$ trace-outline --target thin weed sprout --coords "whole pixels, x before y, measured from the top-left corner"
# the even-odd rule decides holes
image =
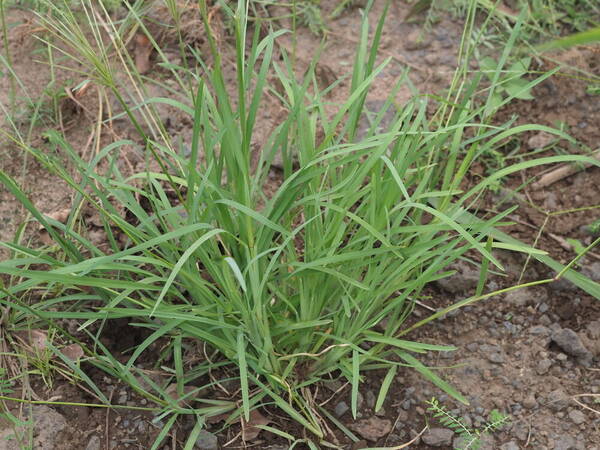
[[[188,97],[180,100],[144,97],[143,82],[124,46],[125,28],[114,28],[101,4],[81,0],[81,11],[92,32],[84,33],[76,16],[64,7],[41,19],[52,38],[53,48],[81,62],[96,88],[115,97],[139,135],[147,161],[159,167],[125,175],[117,165],[121,149],[136,143],[126,139],[109,143],[85,161],[64,135],[52,129],[45,134],[51,153],[12,135],[14,143],[67,183],[75,193],[66,224],[41,213],[12,178],[0,171],[0,181],[50,234],[57,251],[48,252],[16,242],[2,243],[15,257],[0,263],[0,271],[11,279],[0,292],[0,303],[45,320],[76,319],[92,343],[84,346],[86,362],[123,381],[159,406],[156,419],[166,422],[155,443],[157,448],[183,413],[199,418],[187,442],[191,445],[207,418],[229,413],[228,424],[263,406],[277,407],[308,430],[317,442],[326,438],[323,413],[311,396],[312,388],[323,379],[339,378],[351,383],[351,413],[357,417],[359,386],[368,370],[385,370],[387,375],[376,400],[382,406],[398,368],[409,366],[464,404],[467,399],[417,358],[421,353],[453,351],[453,346],[421,343],[403,339],[409,332],[457,308],[498,294],[483,292],[488,267],[503,268],[491,251],[500,247],[552,261],[545,253],[510,239],[497,230],[512,209],[484,219],[469,213],[475,199],[503,176],[536,165],[566,161],[599,162],[580,156],[558,156],[520,163],[504,169],[463,193],[459,185],[481,153],[520,133],[546,127],[489,125],[498,105],[490,102],[510,49],[501,56],[482,106],[473,101],[478,79],[468,80],[465,57],[447,97],[431,120],[426,113],[427,99],[418,95],[404,105],[396,105],[393,92],[363,138],[357,133],[370,85],[387,63],[376,64],[377,49],[385,18],[385,10],[371,34],[366,6],[348,96],[332,117],[314,75],[316,60],[300,80],[285,52],[275,61],[275,41],[284,31],[257,32],[248,21],[248,4],[221,5],[233,26],[236,76],[234,90],[226,82],[220,49],[212,33],[206,2],[198,2],[210,49],[210,56],[192,52],[187,68],[164,64]],[[405,323],[426,284],[449,275],[448,266],[468,253],[478,255],[483,268],[477,294],[408,327]],[[282,87],[281,101],[286,113],[262,146],[256,167],[252,165],[253,134],[272,73]],[[123,318],[148,331],[123,363],[99,340],[109,321]],[[179,151],[152,109],[162,101],[188,114],[193,126],[189,157]],[[78,226],[84,205],[100,214],[109,247],[96,246]],[[141,358],[166,341],[169,354],[160,361],[168,380],[156,383],[141,366]],[[110,400],[79,365],[52,350],[103,405]],[[271,196],[263,194],[271,163],[278,152],[283,156],[283,182]],[[138,104],[130,106],[116,76],[115,60],[134,86]],[[207,358],[190,366],[183,356],[189,342],[202,342]],[[205,393],[226,380],[234,383],[237,394],[223,401]],[[598,295],[597,288],[556,263],[551,267]],[[130,6],[128,20],[144,31],[137,3]],[[387,110],[395,113],[389,128],[378,131]],[[472,54],[468,38],[463,38],[463,55]],[[474,2],[465,35],[471,37]],[[54,289],[57,296],[39,298],[38,293]],[[68,159],[72,167],[64,167],[59,157]],[[560,131],[550,130],[558,136],[571,139]]]

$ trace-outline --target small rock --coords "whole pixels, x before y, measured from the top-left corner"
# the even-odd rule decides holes
[[[528,139],[527,144],[530,149],[537,149],[545,147],[551,143],[555,139],[554,135],[544,131],[540,131],[542,132],[537,133]]]
[[[369,446],[366,440],[360,440],[352,444],[351,449],[352,450],[361,450],[367,448]]]
[[[470,343],[466,345],[467,350],[469,350],[471,352],[476,352],[478,348],[479,347],[477,343]]]
[[[495,363],[500,364],[504,362],[504,356],[500,353],[492,353],[488,355],[488,360],[491,362]]]
[[[558,209],[558,200],[557,195],[553,192],[548,192],[546,195],[545,202],[544,200],[544,205],[547,210],[554,210]]]
[[[585,415],[579,410],[571,410],[568,415],[572,422],[576,424],[576,425],[580,425],[584,423],[586,419]]]
[[[367,419],[363,419],[351,425],[348,427],[369,441],[376,441],[387,434],[392,430],[392,423],[388,420],[379,418],[374,416]]]
[[[32,435],[32,440],[25,439],[32,446],[26,448],[41,449],[50,449],[58,447],[57,439],[61,431],[67,427],[67,421],[64,416],[57,412],[53,409],[44,405],[34,405],[31,410],[27,409],[27,417],[24,417],[30,421],[25,427],[12,427],[4,428],[4,422],[0,428],[0,449],[5,450],[15,450],[25,448],[14,439],[15,430],[24,437]],[[31,411],[31,415],[29,417],[29,411]]]
[[[548,371],[552,365],[552,361],[549,359],[543,359],[537,362],[536,371],[539,375],[542,375],[548,372]]]
[[[556,389],[548,394],[546,399],[548,407],[556,412],[557,412],[563,409],[568,405],[569,401],[569,396],[561,389]]]
[[[584,346],[579,337],[573,330],[566,328],[553,333],[551,337],[552,341],[556,343],[566,354],[579,358],[590,358],[592,353]]]
[[[549,326],[552,322],[548,315],[546,314],[544,314],[540,317],[539,321],[542,325]]]
[[[205,450],[218,450],[218,437],[211,433],[206,430],[202,430],[199,434],[195,444],[195,448]]]
[[[418,432],[414,429],[411,428],[409,432],[410,439],[411,441],[414,439],[413,443],[418,446],[421,441],[421,437]]]
[[[340,401],[336,406],[334,410],[335,416],[339,417],[343,416],[349,409],[349,407],[346,402],[342,401]]]
[[[461,294],[475,288],[479,280],[479,271],[464,263],[457,263],[456,265],[451,267],[451,269],[455,269],[456,273],[448,277],[436,281],[435,283],[444,290],[452,294]]]
[[[570,436],[566,435],[563,435],[556,441],[554,446],[554,450],[576,450],[576,442],[574,438]]]
[[[516,442],[514,441],[509,441],[509,442],[504,444],[499,448],[502,450],[520,450],[520,448]]]
[[[553,333],[552,332],[548,327],[541,325],[537,325],[529,328],[529,333],[533,335],[549,336]]]
[[[409,419],[408,413],[406,411],[402,410],[398,410],[397,417],[396,429],[399,430],[403,428],[407,423]]]
[[[524,408],[528,409],[532,409],[536,407],[537,406],[537,402],[534,393],[529,393],[525,398],[522,403]]]
[[[374,408],[376,402],[376,398],[375,395],[372,390],[367,390],[365,393],[364,397],[367,408],[372,409]]]
[[[411,51],[425,49],[431,45],[431,41],[421,29],[418,29],[413,31],[406,36],[405,44],[404,45],[405,49]]]
[[[549,310],[549,306],[545,303],[543,303],[545,302],[541,303],[538,309],[539,312],[543,314],[547,312]]]
[[[592,339],[600,339],[600,320],[590,322],[587,326],[587,328],[588,336]]]
[[[100,450],[101,448],[101,442],[100,438],[96,435],[93,435],[89,441],[86,447],[86,450]]]
[[[124,404],[127,402],[128,398],[128,394],[127,390],[124,389],[120,391],[119,394],[117,401],[120,404]]]
[[[422,439],[424,443],[431,446],[436,447],[448,446],[452,444],[452,440],[454,433],[451,429],[443,428],[431,428],[423,434]]]
[[[505,297],[505,301],[510,304],[516,306],[525,306],[534,302],[530,291],[526,289],[520,289],[508,292]]]
[[[512,427],[512,434],[516,437],[521,441],[526,441],[529,435],[529,427],[524,422],[520,421],[519,422],[515,422]]]

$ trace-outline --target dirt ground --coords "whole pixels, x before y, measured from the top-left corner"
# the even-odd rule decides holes
[[[334,442],[343,448],[389,447],[419,449],[450,449],[460,444],[459,437],[429,417],[425,402],[434,396],[475,429],[484,426],[493,408],[510,415],[511,423],[484,440],[482,449],[600,450],[600,302],[562,279],[551,284],[519,290],[470,306],[411,333],[412,340],[439,344],[456,343],[456,352],[426,354],[424,362],[439,369],[442,375],[470,400],[470,406],[459,405],[413,370],[400,370],[381,412],[372,410],[384,373],[370,373],[361,388],[359,418],[354,422],[349,411],[350,387],[334,381],[318,391],[317,400],[355,435],[356,443],[336,428]],[[393,83],[409,68],[408,76],[420,93],[441,93],[448,86],[454,70],[463,23],[447,16],[423,36],[421,24],[404,21],[408,8],[403,2],[393,2],[384,30],[380,56],[392,60],[376,80],[366,106],[376,111],[384,102]],[[552,257],[565,264],[576,255],[565,239],[574,238],[587,245],[592,239],[584,227],[599,216],[597,208],[562,214],[549,214],[569,209],[599,206],[600,169],[587,169],[537,191],[529,186],[520,192],[520,208],[511,218],[517,223],[504,231],[549,252]],[[150,448],[163,423],[143,411],[123,409],[112,410],[82,406],[47,407],[38,404],[30,411],[36,422],[36,449],[101,449]],[[570,152],[584,153],[597,147],[600,137],[600,100],[586,91],[587,82],[559,75],[543,82],[533,90],[534,100],[510,103],[497,118],[501,122],[515,116],[517,123],[538,123],[551,126],[561,125],[582,144],[576,147],[559,144],[543,155]],[[34,202],[48,213],[68,207],[72,198],[67,188],[6,139],[0,136],[0,168],[21,182]],[[35,20],[30,12],[15,9],[8,12],[10,47],[15,70],[33,98],[39,98],[51,79],[39,55],[40,44],[30,32]],[[319,73],[325,84],[342,79],[341,86],[332,95],[332,103],[342,96],[350,81],[342,78],[351,71],[360,17],[357,9],[350,9],[328,24],[327,41]],[[414,313],[414,321],[473,293],[478,279],[474,266],[462,260],[455,276],[430,287]],[[545,266],[504,251],[497,254],[508,270],[489,279],[487,291],[556,275]],[[31,387],[39,398],[85,403],[97,402],[91,395],[65,380],[57,378],[50,390],[41,380],[34,379]],[[0,187],[0,240],[10,240],[27,215],[9,192]],[[88,374],[117,405],[147,407],[149,402],[90,366]],[[241,448],[240,425],[223,430],[221,423],[213,423],[203,433],[195,448]],[[69,142],[87,152],[94,125],[93,117],[80,110],[67,117]],[[600,76],[600,53],[595,48],[573,50],[554,56],[562,63]],[[507,144],[504,156],[516,163],[549,141],[543,134],[529,133]],[[125,351],[144,337],[131,334],[126,323],[118,323],[104,336],[110,350]],[[298,60],[307,64],[321,39],[306,29],[299,29],[296,45]],[[287,448],[285,440],[263,431],[248,447],[274,450]],[[164,442],[163,450],[181,448],[194,423],[183,419],[174,435]],[[165,110],[158,113],[168,119],[167,131],[187,141],[189,124]],[[581,271],[600,283],[600,256],[591,253],[578,264]],[[277,411],[263,411],[273,426],[297,436],[303,433]],[[256,144],[277,124],[277,104],[261,118]],[[504,185],[515,189],[539,170],[512,176]],[[7,76],[0,79],[0,102],[7,105],[9,88]],[[69,73],[58,73],[56,83],[73,85],[80,81]],[[406,86],[398,92],[397,103],[403,105],[413,94]],[[34,145],[42,145],[43,124],[32,130]],[[489,196],[486,207],[493,210],[502,192]],[[27,116],[31,111],[24,110],[20,131],[26,132]],[[294,45],[290,37],[283,37],[280,44],[287,49]],[[540,60],[540,69],[549,69],[556,63]],[[372,13],[374,23],[382,5],[378,1]],[[482,165],[474,178],[494,169]],[[0,441],[0,449],[13,447]],[[130,137],[126,127],[118,132]],[[333,2],[323,1],[325,11]],[[8,255],[0,248],[0,260]],[[142,361],[149,369],[154,361]],[[175,45],[164,50],[178,52]],[[3,117],[3,130],[10,126]],[[409,447],[399,447],[412,440]]]

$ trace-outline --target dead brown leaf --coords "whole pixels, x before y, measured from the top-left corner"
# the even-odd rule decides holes
[[[514,21],[518,17],[519,13],[516,11],[510,8],[501,2],[496,6],[496,7],[498,11],[505,14],[510,20]]]
[[[177,391],[177,383],[172,383],[166,388],[165,393],[171,397],[175,399],[179,398]],[[185,399],[179,400],[178,405],[181,407],[190,407],[193,400],[197,397],[198,393],[185,397]],[[197,390],[197,388],[193,386],[183,386],[183,397],[189,394],[192,392]]]
[[[47,349],[48,338],[47,331],[35,329],[33,330],[15,332],[14,334],[17,339],[22,343],[26,351],[33,354],[42,352]]]
[[[49,233],[45,229],[41,229],[39,232],[39,237],[41,242],[46,245],[52,245],[54,242]]]
[[[150,40],[146,35],[138,33],[135,37],[135,64],[136,68],[140,74],[145,74],[150,70],[151,66],[150,58],[153,49],[152,44]]]
[[[258,409],[253,409],[250,413],[249,421],[246,422],[243,418],[241,418],[242,430],[242,437],[243,441],[251,441],[257,438],[260,433],[263,430],[257,426],[262,425],[268,425],[271,421],[271,420],[262,415]]]

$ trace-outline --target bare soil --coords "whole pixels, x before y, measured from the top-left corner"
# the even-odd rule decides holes
[[[334,381],[317,392],[317,399],[357,437],[355,443],[333,425],[335,436],[328,439],[344,448],[399,446],[413,440],[410,449],[452,448],[458,436],[449,434],[427,414],[425,401],[435,397],[473,428],[483,428],[492,408],[511,415],[511,423],[483,441],[483,449],[600,449],[600,302],[563,280],[547,285],[524,289],[477,303],[410,333],[411,340],[441,344],[454,343],[458,348],[455,352],[426,354],[422,361],[435,368],[471,401],[469,406],[459,405],[413,370],[400,370],[381,412],[372,410],[384,373],[369,373],[362,387],[358,420],[351,418],[349,387]],[[437,94],[447,87],[454,71],[463,23],[447,16],[424,33],[421,24],[404,21],[409,5],[393,1],[384,30],[380,58],[392,57],[390,63],[376,80],[366,106],[376,111],[383,103],[395,81],[409,68],[408,76],[419,92]],[[598,201],[600,197],[600,169],[587,169],[536,192],[528,186],[521,191],[521,208],[512,216],[517,223],[505,231],[544,250],[564,264],[577,254],[565,239],[574,238],[586,245],[593,239],[583,227],[598,217]],[[149,448],[163,425],[150,414],[137,410],[66,406],[34,410],[33,417],[52,417],[36,428],[37,448],[72,449],[104,449]],[[583,145],[574,147],[561,142],[543,155],[565,152],[585,153],[597,147],[600,136],[600,100],[586,91],[587,81],[557,75],[534,89],[534,100],[510,103],[497,118],[500,123],[515,115],[518,123],[564,124],[564,129]],[[70,206],[72,198],[68,188],[2,135],[0,139],[0,168],[21,183],[37,206],[48,213]],[[35,20],[30,12],[15,9],[8,12],[10,45],[13,67],[33,98],[40,98],[51,78],[39,54],[41,45],[35,38]],[[325,85],[341,79],[340,88],[332,92],[332,103],[342,98],[348,85],[360,21],[358,9],[349,9],[327,24],[327,41],[319,71]],[[429,287],[414,313],[414,321],[475,292],[474,266],[461,261],[456,277]],[[505,252],[498,252],[508,271],[489,278],[486,291],[555,276],[545,265]],[[42,134],[47,126],[66,127],[69,142],[82,151],[89,151],[89,138],[95,126],[95,118],[75,108],[62,124],[39,123],[31,132],[34,145],[44,145]],[[95,397],[58,376],[50,387],[37,378],[30,387],[40,399],[96,404]],[[3,186],[0,190],[0,240],[10,240],[28,214]],[[92,367],[83,366],[87,373],[117,405],[147,407],[149,402]],[[596,48],[583,48],[555,55],[560,63],[600,76],[600,54]],[[321,39],[306,29],[298,30],[296,42],[284,35],[279,44],[296,54],[300,68],[309,63]],[[109,349],[127,358],[127,349],[144,339],[142,335],[133,335],[125,322],[109,327],[103,336]],[[506,145],[506,155],[515,163],[537,148],[536,134],[526,134]],[[239,424],[222,431],[222,423],[208,424],[208,431],[217,437],[219,446],[238,448],[245,445],[239,434]],[[259,122],[257,145],[276,124],[279,105],[275,101]],[[287,441],[263,431],[249,446],[262,449],[285,449]],[[183,419],[163,449],[181,448],[194,423]],[[303,432],[275,410],[264,410],[272,426],[299,436]],[[159,113],[169,119],[166,130],[187,140],[189,124],[166,110]],[[600,258],[592,254],[579,262],[579,270],[600,282]],[[537,169],[512,176],[504,185],[515,189],[541,171]],[[8,105],[10,84],[7,77],[0,78],[0,102]],[[58,72],[56,84],[72,86],[79,81],[73,74]],[[402,106],[413,94],[406,86],[397,93],[397,103]],[[584,354],[562,342],[560,335],[570,336],[572,345],[582,344],[589,353]],[[18,130],[26,132],[31,111],[24,109]],[[176,44],[165,39],[165,51],[177,53]],[[486,207],[493,210],[499,197],[489,196]],[[374,24],[382,5],[377,1],[371,16]],[[492,165],[480,167],[474,178],[494,169]],[[116,132],[131,138],[134,133],[125,126]],[[159,68],[151,66],[147,76],[158,76]],[[543,61],[540,70],[550,69],[555,63]],[[334,2],[322,1],[325,14]],[[278,182],[277,170],[273,171],[273,184]],[[142,361],[150,369],[155,361]],[[576,208],[580,211],[551,214]],[[9,255],[0,248],[0,259]],[[47,432],[47,427],[59,430],[54,434]],[[10,129],[5,118],[1,128]],[[428,423],[430,429],[420,434]]]

